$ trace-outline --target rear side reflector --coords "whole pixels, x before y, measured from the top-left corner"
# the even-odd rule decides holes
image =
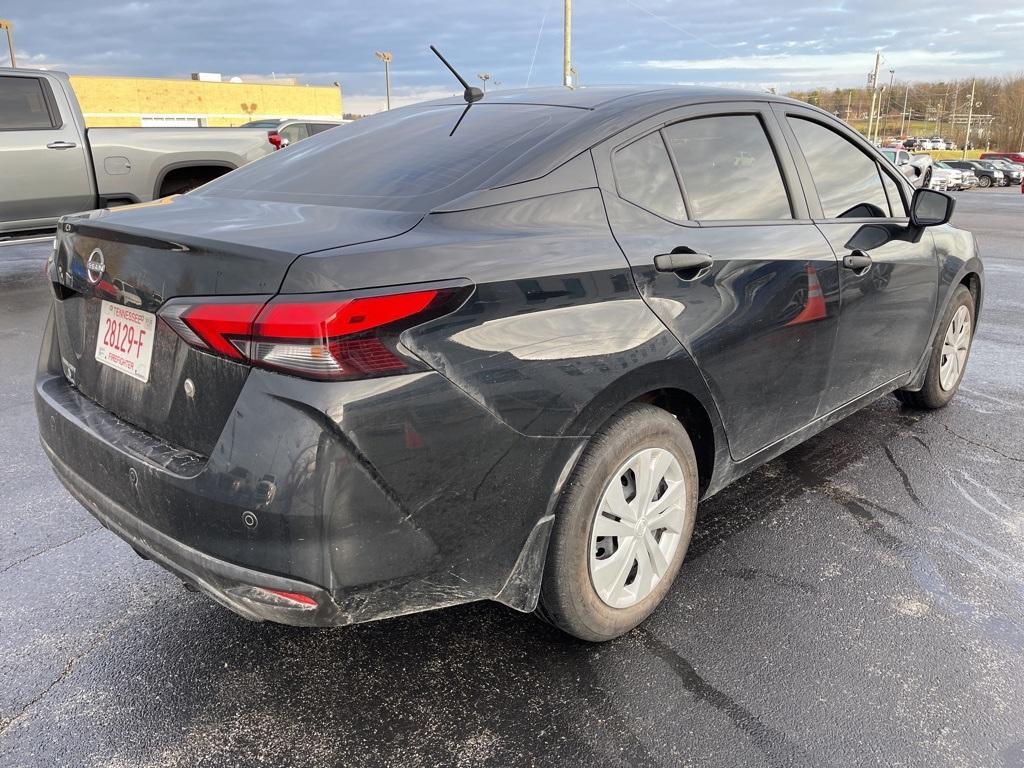
[[[279,608],[303,611],[315,610],[319,605],[316,599],[305,594],[261,587],[243,585],[225,590],[229,595],[248,601]]]
[[[398,337],[405,330],[454,311],[470,293],[470,286],[443,287],[404,292],[354,296],[349,293],[174,300],[166,305],[159,314],[184,341],[200,349],[251,364],[314,379],[339,380],[380,376],[422,369],[420,362],[399,350]]]

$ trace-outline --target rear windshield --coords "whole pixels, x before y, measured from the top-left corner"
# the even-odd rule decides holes
[[[409,107],[369,117],[319,134],[244,167],[205,186],[198,194],[289,202],[406,211],[426,211],[476,189],[551,134],[586,112],[572,108],[532,105],[473,105],[466,114],[454,134],[450,135],[465,106]]]

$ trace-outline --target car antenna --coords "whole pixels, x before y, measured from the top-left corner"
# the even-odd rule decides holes
[[[429,46],[433,52],[452,73],[464,88],[464,92],[463,96],[466,102],[471,104],[482,99],[484,95],[483,91],[478,88],[470,86],[464,79],[446,59],[434,45]]]
[[[467,101],[466,106],[449,135],[453,136],[472,105],[484,97],[484,92],[480,89],[469,85],[464,79],[446,59],[435,46],[429,45],[432,51],[452,73],[464,88],[463,98]]]

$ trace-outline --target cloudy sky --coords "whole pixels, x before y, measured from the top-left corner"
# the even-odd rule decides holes
[[[291,76],[313,83],[342,82],[346,111],[373,112],[383,107],[383,74],[374,50],[393,51],[393,100],[399,104],[454,92],[451,79],[427,49],[432,42],[466,75],[487,71],[502,88],[559,84],[561,74],[562,0],[517,0],[510,2],[395,0],[207,0],[200,2],[81,0],[13,0],[0,9],[14,24],[19,65],[66,69],[72,73],[183,77],[194,71],[222,72],[226,75]],[[750,88],[862,85],[878,48],[885,57],[882,78],[895,68],[897,81],[1000,75],[1024,72],[1024,3],[1019,0],[900,0],[775,0],[574,0],[573,59],[583,84],[682,82],[737,85]]]

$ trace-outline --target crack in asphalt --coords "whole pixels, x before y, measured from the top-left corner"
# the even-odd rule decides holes
[[[103,526],[97,526],[71,538],[30,554],[11,563],[0,570],[0,575],[36,557],[53,551],[75,542],[91,534],[104,530]]]
[[[0,738],[4,737],[8,731],[26,718],[30,710],[42,700],[53,689],[59,685],[73,672],[79,661],[83,659],[102,643],[116,627],[121,622],[113,622],[99,636],[89,643],[79,652],[70,657],[59,675],[29,701],[12,717],[0,722]]]
[[[642,626],[635,631],[648,651],[668,665],[686,689],[698,699],[707,703],[727,716],[736,728],[747,734],[755,745],[768,759],[770,766],[815,765],[801,746],[789,740],[784,733],[762,722],[760,717],[742,705],[726,693],[706,681],[696,670],[691,663],[666,643],[653,635],[647,628]]]
[[[1024,462],[1024,458],[1011,455],[1004,452],[999,449],[985,443],[979,442],[966,437],[958,433],[946,424],[940,424],[944,429],[955,437],[973,446],[991,451],[1002,457],[1015,462]]]
[[[925,505],[914,489],[908,474],[897,461],[894,455],[888,445],[883,445],[883,449],[890,462],[900,475],[904,486],[909,496],[922,510],[926,509]]]

